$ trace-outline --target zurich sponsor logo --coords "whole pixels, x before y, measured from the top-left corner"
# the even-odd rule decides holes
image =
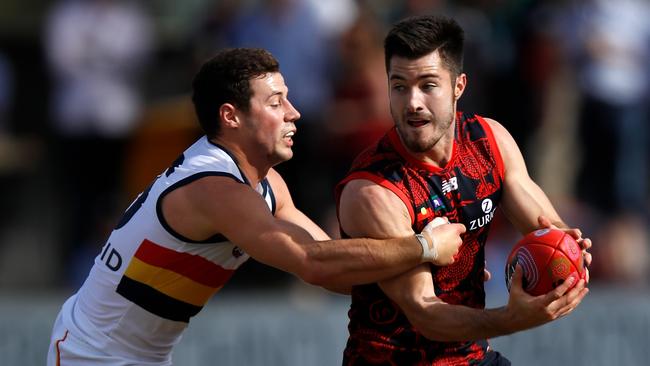
[[[483,200],[481,204],[481,207],[484,213],[489,213],[492,211],[493,205],[492,200],[488,198],[487,198]]]
[[[493,203],[491,199],[487,198],[481,202],[481,208],[484,213],[484,215],[475,220],[470,221],[470,226],[469,230],[475,230],[481,228],[487,224],[493,219],[495,211]]]

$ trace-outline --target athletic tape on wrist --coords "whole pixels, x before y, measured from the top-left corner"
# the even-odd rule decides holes
[[[430,247],[427,238],[422,234],[415,234],[415,235],[419,242],[422,247],[423,252],[422,253],[422,259],[429,262],[437,260],[438,254],[436,246],[434,238],[430,234],[431,240],[431,245]]]

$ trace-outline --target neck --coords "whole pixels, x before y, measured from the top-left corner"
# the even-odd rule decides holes
[[[416,152],[411,150],[404,142],[401,135],[397,133],[401,141],[401,144],[410,155],[416,159],[426,164],[440,168],[444,168],[448,164],[451,159],[453,154],[454,140],[455,135],[456,121],[454,120],[449,127],[432,148],[424,152]]]
[[[251,153],[243,146],[237,143],[218,137],[208,139],[212,142],[224,147],[234,158],[236,163],[241,171],[249,181],[252,187],[256,187],[266,176],[271,166],[260,161],[256,161],[254,157],[255,155]]]
[[[453,128],[451,130],[451,134],[448,133],[441,137],[441,139],[437,142],[433,148],[426,152],[422,153],[414,153],[413,155],[420,160],[424,162],[438,167],[443,168],[448,164],[451,159],[453,152],[453,143],[454,139]]]

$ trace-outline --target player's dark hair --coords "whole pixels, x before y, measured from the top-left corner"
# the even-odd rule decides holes
[[[390,63],[393,56],[403,57],[411,60],[416,59],[438,50],[444,65],[452,72],[452,76],[458,76],[463,71],[463,55],[464,31],[455,20],[446,17],[429,15],[423,15],[406,18],[394,24],[384,40],[385,62],[387,73],[390,68]]]
[[[231,103],[245,112],[249,112],[252,93],[250,81],[265,74],[279,71],[279,64],[272,54],[264,49],[252,48],[233,48],[223,50],[204,63],[194,78],[192,84],[193,92],[192,99],[198,120],[203,130],[208,137],[216,137],[220,132],[219,108],[225,103]]]

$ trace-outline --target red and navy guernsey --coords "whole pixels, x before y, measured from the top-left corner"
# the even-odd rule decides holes
[[[416,159],[404,147],[394,127],[377,142],[356,157],[348,174],[337,186],[337,206],[344,185],[351,180],[360,179],[369,180],[392,191],[404,202],[409,211],[414,232],[420,232],[434,217],[445,216],[452,222],[463,223],[467,229],[455,263],[442,267],[431,265],[435,291],[439,298],[449,304],[459,304],[476,308],[485,308],[484,277],[485,256],[484,249],[491,221],[501,197],[504,173],[503,162],[491,129],[481,116],[457,112],[456,125],[452,157],[445,167],[440,168]],[[480,365],[494,356],[494,352],[488,352],[488,340],[465,342],[441,342],[428,340],[412,326],[401,309],[384,294],[376,283],[353,287],[348,329],[350,334],[344,354],[343,365]]]

